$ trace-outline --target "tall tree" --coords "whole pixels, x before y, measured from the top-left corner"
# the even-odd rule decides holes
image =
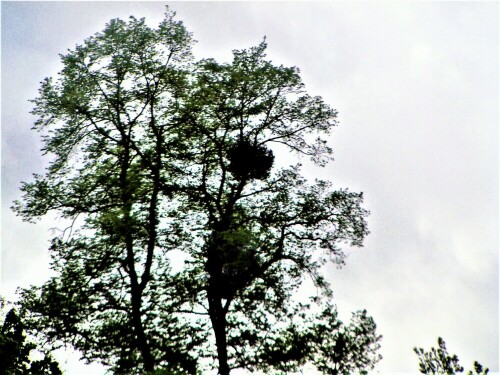
[[[133,17],[127,22],[113,19],[104,30],[62,57],[64,67],[57,82],[45,79],[35,102],[36,128],[44,131],[45,151],[55,156],[46,173],[23,185],[24,196],[14,209],[28,221],[54,210],[71,222],[67,230],[52,240],[52,267],[57,275],[42,286],[23,290],[23,305],[30,327],[43,333],[53,345],[68,343],[80,350],[87,361],[98,360],[120,373],[150,372],[159,368],[192,374],[204,366],[214,366],[224,375],[236,368],[293,371],[309,361],[326,373],[344,373],[371,368],[380,359],[376,354],[380,337],[376,334],[374,321],[363,312],[356,313],[348,327],[338,320],[335,307],[329,301],[333,293],[320,272],[328,260],[342,266],[344,259],[341,244],[360,246],[368,232],[365,221],[368,212],[361,207],[362,194],[333,189],[328,181],[307,182],[300,174],[300,165],[276,167],[279,156],[289,152],[312,159],[317,165],[325,165],[332,157],[326,138],[336,123],[336,112],[319,97],[308,96],[297,69],[273,65],[265,56],[266,42],[250,49],[235,51],[232,63],[220,64],[212,59],[191,62],[191,36],[170,11],[156,30]],[[296,292],[308,276],[319,291],[307,301],[295,301]],[[171,263],[182,255],[182,266]]]

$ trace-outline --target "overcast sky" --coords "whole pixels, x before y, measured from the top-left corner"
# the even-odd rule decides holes
[[[351,311],[366,308],[375,320],[382,335],[382,360],[376,369],[383,374],[417,372],[418,366],[413,346],[434,347],[438,336],[445,338],[449,351],[458,355],[467,370],[475,359],[498,372],[499,342],[498,194],[499,2],[272,2],[216,3],[175,2],[169,3],[198,41],[195,49],[196,57],[230,58],[232,49],[254,46],[267,36],[269,57],[278,64],[299,66],[309,94],[320,95],[339,112],[340,125],[331,138],[336,160],[324,169],[307,169],[307,175],[330,179],[337,186],[365,193],[365,206],[370,210],[369,225],[371,233],[362,249],[348,249],[347,265],[340,270],[333,267],[327,269],[341,316],[347,320]],[[41,173],[46,162],[41,157],[39,135],[29,130],[33,122],[28,99],[35,97],[40,80],[60,70],[58,55],[104,27],[111,18],[146,17],[153,26],[162,19],[165,3],[105,2],[1,2],[2,21],[1,68],[2,174],[1,294],[13,300],[16,287],[43,282],[48,276],[48,239],[54,223],[48,220],[36,225],[23,223],[8,210],[13,200],[19,198],[19,181],[28,180],[33,172]],[[71,359],[63,365],[70,375],[103,373],[98,366],[83,369]]]

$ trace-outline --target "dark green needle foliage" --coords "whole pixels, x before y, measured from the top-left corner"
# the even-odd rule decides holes
[[[422,348],[414,348],[415,353],[418,355],[419,361],[419,369],[422,374],[456,374],[464,372],[464,368],[458,363],[460,362],[456,354],[450,355],[447,350],[445,341],[440,336],[438,339],[438,348],[431,348],[431,350],[427,352]],[[474,363],[474,369],[467,372],[467,375],[487,375],[490,369],[484,367],[476,361]]]
[[[309,361],[326,374],[368,370],[381,358],[376,354],[380,337],[375,332],[375,322],[363,312],[357,312],[346,327],[337,318],[331,288],[322,276],[322,266],[330,260],[340,266],[344,263],[343,245],[360,247],[368,232],[362,194],[334,188],[326,181],[307,182],[300,174],[300,164],[277,168],[279,154],[303,156],[322,166],[332,159],[326,140],[336,123],[337,113],[320,98],[306,94],[298,69],[275,65],[265,57],[266,43],[233,53],[233,61],[221,64],[212,59],[193,61],[190,52],[192,38],[170,11],[157,29],[148,28],[143,20],[112,20],[105,29],[61,57],[64,67],[57,80],[44,80],[33,112],[39,119],[34,127],[44,135],[45,149],[53,158],[45,174],[23,185],[24,198],[14,209],[30,222],[52,210],[68,221],[68,229],[51,241],[52,269],[57,275],[41,286],[22,291],[22,306],[28,313],[28,328],[44,337],[53,347],[68,343],[81,352],[84,359],[104,363],[116,374],[157,373],[195,373],[214,366],[223,375],[234,369],[295,371]],[[306,304],[293,301],[305,279],[313,281],[317,294]]]
[[[467,375],[486,375],[489,373],[489,369],[488,368],[484,368],[479,362],[475,361],[473,365],[474,366],[473,370],[468,371]]]
[[[44,354],[43,358],[39,360],[30,360],[30,354],[37,348],[35,344],[27,340],[27,337],[24,331],[24,325],[18,313],[15,309],[10,309],[3,318],[0,329],[0,375],[62,375],[57,362],[48,354]],[[0,309],[4,303],[0,300]]]

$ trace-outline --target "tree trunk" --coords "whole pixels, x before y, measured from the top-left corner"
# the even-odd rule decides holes
[[[222,306],[221,298],[215,295],[213,288],[218,286],[211,285],[208,292],[209,308],[209,312],[215,336],[216,342],[219,365],[219,375],[230,375],[230,369],[228,363],[227,341],[226,332],[226,319],[224,310]]]
[[[152,372],[154,369],[154,359],[153,359],[144,329],[141,318],[140,308],[141,304],[141,296],[137,296],[132,295],[132,320],[137,339],[136,343],[141,354],[144,366],[144,370],[147,372]]]
[[[147,282],[147,274],[144,279],[144,285],[140,285],[135,267],[134,241],[132,234],[129,230],[125,230],[122,234],[126,250],[126,270],[130,279],[130,288],[132,307],[132,322],[136,337],[136,345],[141,354],[145,372],[152,372],[154,369],[154,359],[152,355],[142,321],[141,311],[142,303],[142,293]],[[129,173],[131,157],[130,140],[130,134],[126,135],[124,130],[121,130],[124,149],[122,156],[120,178],[120,186],[123,211],[123,227],[128,229],[131,225],[132,219],[132,198],[129,186]]]

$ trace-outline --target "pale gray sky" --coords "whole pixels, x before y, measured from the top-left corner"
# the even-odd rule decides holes
[[[498,372],[499,340],[498,198],[499,2],[173,2],[169,3],[198,41],[194,51],[198,57],[230,58],[232,49],[254,46],[267,36],[269,57],[278,64],[299,66],[309,93],[319,95],[339,111],[340,125],[331,138],[336,160],[324,169],[307,169],[307,175],[331,179],[336,186],[365,192],[365,205],[372,213],[369,219],[370,234],[363,249],[348,249],[347,265],[340,270],[328,268],[340,313],[347,319],[352,311],[365,308],[374,318],[383,337],[381,354],[385,357],[376,369],[382,374],[416,372],[418,368],[413,346],[434,347],[438,336],[444,337],[451,352],[456,353],[467,370],[475,359]],[[2,295],[13,298],[16,287],[43,282],[48,276],[47,242],[53,222],[47,221],[34,225],[23,223],[7,209],[19,195],[19,182],[44,169],[38,134],[31,131],[30,98],[35,97],[39,81],[60,69],[58,55],[104,27],[106,22],[115,17],[144,16],[154,25],[163,18],[164,2],[2,2],[2,98],[2,226]],[[63,365],[70,375],[103,373],[99,367],[84,369],[71,360]]]

